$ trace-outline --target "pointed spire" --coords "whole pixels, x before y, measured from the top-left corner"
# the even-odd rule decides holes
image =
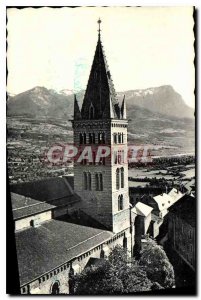
[[[97,22],[99,24],[98,35],[99,41],[100,39],[100,30],[101,32],[100,26],[101,22],[102,22],[100,18],[99,19]]]
[[[81,111],[82,119],[88,119],[89,115],[89,109],[92,102],[94,109],[94,119],[111,118],[111,113],[113,113],[115,118],[120,119],[120,109],[117,97],[114,86],[106,59],[101,40],[100,39],[100,33],[101,29],[100,28],[101,21],[99,18],[98,22],[99,26],[98,33],[98,40],[94,57],[86,90]],[[112,104],[112,110],[110,109]]]
[[[78,103],[76,96],[75,94],[74,96],[74,120],[76,120],[81,119],[81,115]]]
[[[121,113],[122,119],[126,119],[127,117],[126,111],[126,107],[125,94],[122,102],[121,111]]]

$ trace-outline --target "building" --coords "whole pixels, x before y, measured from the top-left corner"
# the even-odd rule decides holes
[[[107,146],[112,150],[113,154],[98,161],[89,162],[84,158],[81,162],[75,161],[74,166],[74,178],[54,178],[11,186],[13,215],[15,223],[15,232],[21,294],[67,294],[72,293],[72,287],[70,281],[72,275],[82,270],[88,265],[107,256],[112,248],[118,243],[132,252],[134,245],[134,221],[135,215],[131,210],[128,192],[128,164],[123,161],[122,154],[127,153],[127,130],[128,122],[126,118],[126,106],[124,98],[121,106],[119,105],[101,41],[99,19],[99,26],[98,41],[86,91],[81,111],[75,96],[74,107],[74,118],[72,122],[74,131],[74,144],[79,146],[79,151],[83,153],[86,146],[92,147],[93,153],[97,153],[99,146]]]
[[[169,209],[169,213],[168,217],[169,221],[168,232],[168,243],[171,247],[176,253],[182,261],[186,264],[195,272],[196,266],[195,254],[196,252],[196,246],[195,242],[196,236],[195,226],[196,222],[195,218],[196,214],[196,200],[194,196],[189,195],[185,195]]]
[[[129,212],[128,177],[128,163],[123,160],[123,155],[127,153],[127,131],[128,121],[126,117],[126,108],[125,99],[123,99],[121,107],[119,104],[112,79],[104,52],[99,31],[97,45],[88,83],[81,110],[80,110],[75,97],[73,126],[74,132],[74,143],[79,146],[80,151],[89,145],[93,148],[93,163],[86,162],[82,163],[76,161],[74,164],[74,189],[77,194],[83,197],[86,206],[84,211],[103,224],[110,230],[117,233],[121,230],[128,230],[130,225]],[[95,161],[95,156],[100,146],[106,146],[111,150],[112,154],[98,162]],[[117,159],[122,154],[122,159]]]

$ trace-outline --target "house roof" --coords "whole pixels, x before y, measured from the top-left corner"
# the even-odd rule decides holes
[[[175,214],[178,217],[184,220],[189,224],[194,227],[195,227],[196,221],[196,198],[190,195],[185,195],[177,201],[169,210],[170,212]]]
[[[47,203],[35,200],[34,199],[13,193],[11,193],[11,201],[12,205],[13,219],[15,220],[23,218],[29,216],[37,214],[43,212],[51,210],[56,207]]]
[[[166,193],[161,194],[156,196],[152,198],[157,202],[159,210],[161,211],[170,207],[184,195],[179,190],[177,193],[177,189],[173,188],[168,194]]]
[[[172,203],[173,201],[172,205],[174,203],[180,199],[184,194],[179,191],[178,192],[176,188],[173,188],[168,194],[172,199]]]
[[[172,199],[168,194],[164,193],[163,194],[155,196],[155,197],[152,198],[157,202],[159,210],[161,211],[168,208],[171,204],[172,203]]]
[[[51,220],[42,224],[36,228],[30,228],[16,233],[16,246],[17,250],[20,284],[23,285],[35,279],[57,267],[88,251],[93,248],[109,239],[113,236],[112,232],[102,230],[57,220]]]
[[[149,215],[153,209],[153,208],[141,202],[138,202],[133,209],[136,214],[143,216],[145,216],[145,217]]]

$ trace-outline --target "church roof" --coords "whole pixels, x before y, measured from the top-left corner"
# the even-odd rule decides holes
[[[66,177],[55,177],[43,179],[35,181],[16,184],[11,185],[10,188],[11,192],[31,198],[42,202],[46,202],[52,205],[61,206],[81,201],[80,197],[74,193],[73,188],[73,178],[65,176]]]
[[[34,199],[13,193],[11,193],[12,210],[13,214],[13,219],[15,220],[23,218],[43,212],[51,210],[56,207],[47,203],[35,200]]]
[[[99,31],[99,35],[93,62],[84,99],[81,111],[81,115],[83,119],[90,119],[115,118],[120,119],[122,116],[119,105],[116,93],[114,86],[109,68],[103,48],[100,36],[100,29]],[[90,115],[92,111],[93,116]]]
[[[30,228],[16,233],[16,243],[20,281],[21,286],[36,279],[49,271],[51,271],[63,264],[103,243],[112,237],[113,233],[111,232],[66,222],[59,220],[51,220],[42,224],[36,228]]]

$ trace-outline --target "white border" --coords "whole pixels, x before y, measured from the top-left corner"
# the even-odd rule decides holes
[[[112,0],[63,0],[2,0],[0,3],[0,74],[0,126],[1,141],[0,164],[1,199],[0,232],[1,241],[0,254],[1,261],[0,276],[0,299],[6,299],[10,295],[6,295],[6,249],[5,247],[6,243],[6,213],[5,215],[6,207],[6,151],[5,153],[6,145],[6,107],[5,103],[6,97],[6,43],[5,45],[6,37],[6,6],[49,6],[195,6],[197,10],[200,9],[201,5],[199,0],[173,0],[175,1],[167,0],[160,0],[156,1],[146,0],[126,0],[122,1]],[[197,119],[200,111],[198,106],[199,102],[199,95],[198,90],[200,86],[199,78],[197,78]],[[200,235],[201,233],[200,222],[197,229],[198,235],[198,244],[197,255],[199,254],[200,244]],[[200,70],[200,43],[197,55],[197,71]],[[200,146],[201,136],[199,128],[197,130],[197,147]],[[199,294],[200,276],[198,276],[198,292]],[[197,43],[200,38],[200,31],[197,34]],[[197,150],[198,160],[200,156],[200,151]],[[198,191],[197,199],[200,199],[200,192]],[[199,210],[198,214],[200,217],[200,205],[198,205]],[[198,170],[198,179],[200,174],[200,167]],[[27,296],[22,296],[26,299],[30,298]],[[151,296],[141,297],[139,298],[147,298]],[[199,28],[199,24],[197,24],[197,31]],[[200,118],[197,124],[200,125]],[[42,295],[37,298],[42,299]],[[198,20],[200,15],[198,11]],[[191,299],[195,297],[187,297]],[[9,255],[8,251],[7,255]]]

